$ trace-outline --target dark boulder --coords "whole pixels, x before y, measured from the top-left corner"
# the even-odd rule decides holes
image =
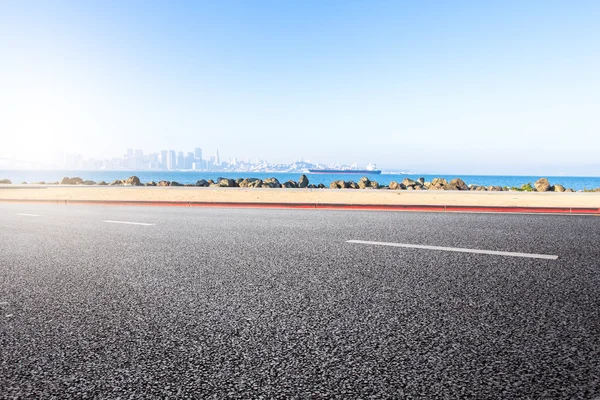
[[[136,176],[131,176],[125,180],[124,184],[128,186],[140,186],[142,185],[139,178]]]
[[[206,180],[202,179],[199,180],[198,179],[195,185],[195,186],[200,187],[208,187],[209,185],[209,184]]]
[[[562,185],[558,184],[557,184],[553,186],[552,189],[555,192],[565,192],[566,189]]]
[[[103,181],[98,182],[98,185],[105,186],[108,184],[106,182],[102,180]]]
[[[371,187],[371,181],[367,178],[369,177],[363,177],[359,180],[358,185],[360,189],[365,189]]]
[[[533,184],[538,192],[545,192],[549,191],[551,186],[550,185],[550,184],[547,178],[542,178],[538,180]]]
[[[322,189],[326,188],[326,187],[323,183],[319,183],[317,186],[317,188]]]
[[[422,177],[421,177],[416,181],[418,181],[420,185],[424,185],[425,181],[426,180]]]
[[[454,178],[449,184],[451,188],[451,190],[469,190],[468,186],[466,184],[463,180],[459,178]]]
[[[342,180],[338,180],[336,181],[332,181],[330,184],[330,189],[340,189],[345,187],[345,182]]]
[[[96,182],[95,182],[91,180],[87,180],[82,183],[85,185],[96,185]]]
[[[282,185],[282,188],[298,188],[297,183],[291,180],[286,182],[285,181]]]
[[[395,181],[391,181],[389,185],[389,189],[394,190],[400,190],[408,188],[403,183],[399,183]]]
[[[406,178],[400,183],[406,187],[413,187],[419,184],[418,182],[413,180],[409,178]]]
[[[218,186],[221,187],[236,187],[238,186],[235,180],[226,178],[218,178],[217,183]]]
[[[158,182],[157,186],[164,187],[170,186],[170,182],[168,181],[162,180]]]
[[[266,178],[263,182],[263,187],[274,188],[281,188],[281,184],[280,183],[275,177],[270,177],[272,178]]]
[[[298,187],[301,188],[306,188],[309,184],[309,180],[306,175],[305,176],[304,174],[300,176],[298,183]]]
[[[170,182],[169,186],[183,186],[183,185],[175,181],[171,181],[173,182]]]
[[[246,187],[251,188],[258,188],[262,187],[263,183],[264,182],[260,179],[253,178],[249,178],[248,186]]]
[[[71,179],[68,177],[63,177],[63,178],[60,182],[61,185],[71,185],[73,184]]]
[[[4,180],[0,180],[0,184],[12,184],[12,182],[8,179],[2,179]]]
[[[157,183],[153,181],[150,181],[146,183],[145,186],[152,187],[157,186]]]

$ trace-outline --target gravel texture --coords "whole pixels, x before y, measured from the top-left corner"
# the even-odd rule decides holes
[[[214,209],[143,207],[102,207],[0,204],[0,398],[355,398],[592,399],[600,397],[600,218],[572,216]],[[559,255],[556,261],[361,245],[344,242],[352,239],[459,247]],[[107,224],[103,220],[146,222],[155,226]]]

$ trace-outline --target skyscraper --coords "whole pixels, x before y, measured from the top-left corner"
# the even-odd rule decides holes
[[[194,156],[197,162],[202,160],[202,149],[200,148],[195,148],[194,151]]]
[[[216,153],[216,165],[220,165],[220,163],[219,152],[217,148]]]
[[[178,153],[177,160],[177,168],[180,169],[185,169],[185,157],[183,151],[181,151]]]
[[[166,168],[170,170],[177,168],[176,167],[176,154],[174,150],[170,150],[167,154],[167,161]]]

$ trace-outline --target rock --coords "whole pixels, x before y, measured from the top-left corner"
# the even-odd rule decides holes
[[[170,182],[168,181],[162,180],[158,182],[157,186],[164,187],[170,186]]]
[[[414,186],[409,186],[405,188],[407,189],[406,190],[412,191],[416,189],[415,188]]]
[[[140,186],[142,185],[139,178],[136,176],[131,176],[124,181],[124,184],[128,186]]]
[[[298,187],[300,188],[304,188],[308,186],[309,184],[309,180],[304,174],[300,176],[298,183]]]
[[[452,180],[449,185],[452,187],[452,190],[467,190],[469,189],[465,182],[461,179],[460,178],[456,178]]]
[[[244,182],[244,178],[239,178],[235,180],[235,181],[237,185],[238,188],[239,186],[239,185],[243,180]]]
[[[423,177],[419,177],[417,181],[423,186],[425,183],[425,179]]]
[[[549,191],[551,186],[550,185],[548,179],[545,178],[541,178],[535,182],[534,185],[537,191],[540,192],[545,192]]]
[[[306,188],[311,189],[317,188],[317,186],[313,184],[309,184]]]
[[[71,180],[72,184],[78,185],[82,185],[84,184],[84,180],[82,178],[78,177],[72,177]]]
[[[4,180],[0,180],[0,184],[12,184],[12,182],[8,179],[2,179]]]
[[[567,192],[571,193],[576,192],[571,188],[569,188],[564,191]]]
[[[249,179],[255,179],[253,180],[249,180],[248,185],[249,188],[258,188],[262,187],[263,183],[263,181],[259,179],[251,178]]]
[[[123,181],[121,180],[114,180],[113,182],[108,185],[114,186],[123,185]]]
[[[85,185],[96,185],[96,182],[95,182],[91,180],[87,180],[82,183]]]
[[[232,179],[224,178],[218,178],[217,181],[217,185],[220,187],[236,187],[238,186],[236,182]]]
[[[98,182],[98,185],[105,186],[108,184],[106,182],[102,180],[103,181]]]
[[[443,186],[447,184],[447,182],[445,179],[441,178],[434,178],[431,182],[432,185],[435,186]]]
[[[332,181],[330,184],[330,189],[337,189],[344,188],[345,186],[345,182],[342,180],[338,180],[336,181]]]
[[[321,184],[318,184],[317,188],[322,189],[327,187],[322,183],[319,183]]]
[[[367,187],[371,187],[371,181],[367,178],[369,177],[363,177],[359,180],[358,185],[360,189],[366,189]]]
[[[425,182],[423,185],[426,189],[430,189],[431,185],[432,185],[431,182]]]
[[[66,177],[63,177],[63,178],[60,182],[61,185],[71,185],[73,184],[70,178]]]
[[[423,190],[423,186],[419,185],[415,186],[414,185],[414,190]]]
[[[272,178],[266,178],[263,182],[263,187],[274,188],[281,188],[281,184],[280,183],[275,177],[270,177]]]
[[[145,186],[152,187],[157,186],[157,183],[153,181],[150,181],[146,183]]]
[[[211,179],[210,179],[207,181],[209,185],[215,184],[215,182]]]
[[[346,181],[345,184],[346,188],[357,189],[359,189],[360,188],[356,182],[352,181]]]
[[[389,185],[389,189],[393,190],[397,190],[401,189],[401,187],[399,183],[395,181],[391,181]]]
[[[477,191],[487,191],[486,187],[482,186],[476,186],[475,189]]]
[[[285,181],[282,185],[282,188],[298,188],[298,186],[295,181],[290,180],[286,182]]]
[[[418,183],[415,181],[409,178],[405,178],[401,183],[406,187],[413,187],[417,185]]]
[[[380,187],[380,185],[375,181],[371,181],[370,183],[370,187],[374,189],[379,189]]]
[[[209,185],[209,184],[206,180],[202,179],[199,180],[198,179],[195,185],[195,186],[200,187],[208,187]]]
[[[27,183],[28,182],[24,181],[20,183],[23,185],[26,185]]]
[[[170,182],[169,186],[181,186],[183,185],[175,181],[171,181],[173,182]]]
[[[563,186],[559,184],[552,186],[552,190],[556,192],[565,192],[565,190],[564,186]]]

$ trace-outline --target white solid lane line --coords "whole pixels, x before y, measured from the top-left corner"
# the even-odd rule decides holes
[[[151,226],[155,225],[156,224],[150,223],[131,222],[125,221],[119,221],[109,220],[105,220],[101,222],[103,222],[107,223],[124,224],[134,225]]]
[[[22,213],[17,213],[17,215],[24,216],[38,217],[40,215],[36,214]]]
[[[536,254],[528,253],[509,252],[488,250],[471,249],[461,248],[445,247],[409,244],[370,241],[354,240],[348,240],[347,243],[352,243],[372,245],[386,246],[407,248],[411,248],[431,250],[457,252],[470,253],[494,255],[530,258],[555,260],[559,257],[555,255]]]

